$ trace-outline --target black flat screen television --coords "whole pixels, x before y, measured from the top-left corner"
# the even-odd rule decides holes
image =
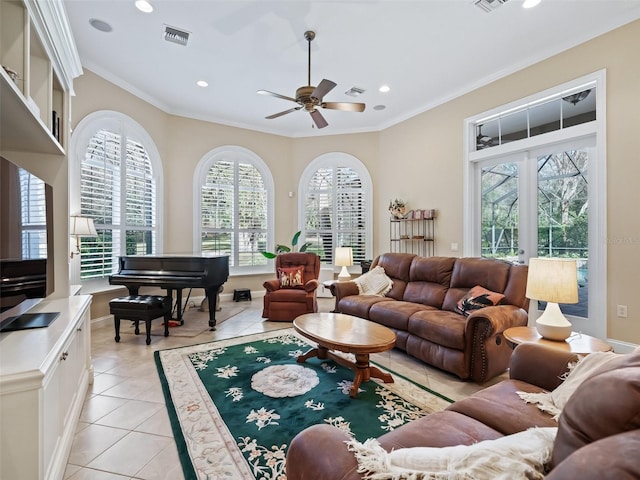
[[[52,210],[52,188],[41,179],[29,171],[0,156],[0,311],[4,311],[13,307],[30,298],[43,298],[53,292],[53,280],[52,264],[48,254],[51,246]]]

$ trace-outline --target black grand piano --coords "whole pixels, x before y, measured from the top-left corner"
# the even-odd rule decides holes
[[[176,298],[178,319],[182,325],[182,289],[189,288],[204,288],[208,300],[209,314],[209,327],[214,328],[216,324],[215,316],[218,291],[227,280],[229,273],[229,256],[185,255],[144,255],[140,256],[120,256],[119,261],[119,273],[109,276],[110,285],[122,285],[127,287],[130,295],[138,295],[140,286],[151,286],[166,289],[168,298],[172,301],[172,293],[174,289],[177,293]]]

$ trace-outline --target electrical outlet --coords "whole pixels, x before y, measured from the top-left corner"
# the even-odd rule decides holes
[[[627,318],[627,306],[625,305],[617,305],[617,316],[621,318]]]
[[[450,248],[452,252],[457,252],[459,248],[458,245],[458,243],[451,243],[451,244]]]

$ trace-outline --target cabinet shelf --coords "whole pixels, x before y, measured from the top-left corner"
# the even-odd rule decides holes
[[[390,248],[391,252],[404,253],[411,253],[423,256],[433,256],[435,253],[435,235],[434,218],[422,218],[418,219],[408,218],[390,218]]]
[[[25,98],[3,69],[0,69],[0,103],[1,107],[0,112],[0,123],[2,127],[0,131],[0,145],[3,150],[64,155],[65,151],[49,130],[48,126],[31,110]]]

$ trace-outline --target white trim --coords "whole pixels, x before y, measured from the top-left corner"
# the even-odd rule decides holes
[[[367,208],[365,214],[366,229],[365,234],[365,259],[373,258],[373,245],[372,241],[373,235],[373,184],[369,173],[365,165],[356,157],[348,153],[336,151],[323,154],[317,157],[309,163],[301,175],[298,186],[298,190],[300,194],[298,197],[298,224],[302,230],[304,230],[305,218],[305,211],[304,204],[309,183],[312,177],[319,168],[329,168],[345,167],[353,169],[359,176],[365,192],[365,197]]]
[[[202,215],[201,200],[201,188],[206,180],[206,176],[211,166],[223,159],[248,163],[254,166],[262,176],[267,194],[267,250],[272,249],[275,228],[274,213],[274,197],[275,187],[273,177],[267,164],[254,152],[244,147],[233,145],[224,145],[209,151],[200,159],[195,169],[193,179],[193,223],[194,227],[193,238],[193,252],[199,253],[202,249],[200,240],[202,232],[201,219]],[[237,267],[230,267],[230,275],[246,275],[268,273],[273,273],[273,266],[270,260],[265,266]]]
[[[163,168],[161,157],[158,148],[150,135],[141,125],[130,117],[122,113],[108,110],[104,110],[91,113],[84,117],[77,125],[70,138],[69,157],[69,215],[80,213],[81,175],[81,166],[90,140],[99,129],[108,129],[122,134],[127,137],[137,140],[145,147],[153,169],[153,176],[156,183],[156,253],[163,253],[164,249],[163,221],[164,217],[164,191]],[[70,261],[70,276],[71,284],[81,284],[79,256]]]
[[[478,198],[480,168],[488,162],[523,152],[530,152],[542,147],[546,149],[569,142],[583,144],[591,142],[593,155],[590,154],[589,171],[589,315],[589,324],[585,333],[601,338],[606,338],[607,281],[606,256],[607,221],[606,212],[607,199],[606,184],[607,163],[606,150],[606,70],[601,70],[552,88],[468,118],[463,121],[463,164],[463,256],[480,256],[480,203],[474,200]],[[512,109],[572,90],[576,90],[594,83],[597,92],[596,103],[596,120],[588,123],[486,149],[475,151],[475,125],[482,120]]]

